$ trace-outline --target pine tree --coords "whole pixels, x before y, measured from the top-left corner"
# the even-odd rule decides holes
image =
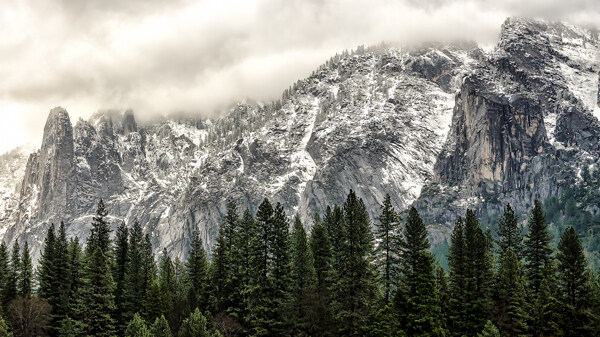
[[[208,307],[208,295],[207,291],[208,285],[208,263],[203,245],[203,243],[198,230],[194,230],[190,249],[186,263],[186,280],[188,300],[192,311],[197,308],[205,311]]]
[[[256,223],[248,208],[246,209],[239,223],[239,227],[234,238],[234,243],[233,260],[236,262],[233,276],[235,280],[230,298],[230,303],[236,304],[229,313],[239,320],[247,323],[247,319],[249,315],[249,297],[251,268],[253,264],[253,251],[250,242],[254,240],[253,236],[256,232]]]
[[[57,297],[56,289],[54,288],[57,276],[56,266],[54,265],[56,261],[56,245],[55,228],[54,224],[51,224],[47,232],[41,256],[39,262],[39,267],[37,275],[38,283],[38,295],[45,300],[54,308],[54,307],[58,301]]]
[[[136,313],[141,314],[143,310],[143,306],[145,297],[146,285],[146,275],[144,263],[145,256],[144,241],[145,239],[142,228],[139,222],[135,220],[129,234],[129,241],[127,245],[127,252],[125,272],[123,278],[123,290],[121,308],[120,310],[122,318],[118,319],[122,324],[128,324]],[[125,331],[126,327],[123,325],[119,327],[121,331]],[[120,237],[121,241],[124,238]]]
[[[214,335],[210,333],[207,324],[207,320],[201,313],[197,307],[194,312],[187,318],[183,322],[179,332],[179,337],[210,337]]]
[[[313,331],[314,335],[324,336],[331,327],[331,320],[329,308],[329,287],[328,276],[331,271],[331,260],[332,256],[330,243],[326,228],[322,222],[318,214],[315,214],[309,242],[313,259],[315,275],[315,304],[311,314],[315,318],[313,325],[314,329]]]
[[[378,242],[376,250],[377,256],[377,261],[379,272],[383,286],[385,305],[389,304],[395,291],[394,287],[394,283],[398,278],[398,273],[397,269],[398,261],[398,246],[401,239],[400,234],[401,229],[400,224],[400,218],[391,204],[391,196],[387,194],[381,207],[381,215],[377,218],[378,222],[376,224],[375,236]]]
[[[98,205],[97,210],[92,222],[92,229],[87,241],[82,274],[82,284],[79,289],[77,310],[75,310],[84,328],[84,333],[89,336],[103,337],[115,335],[115,322],[112,316],[115,309],[114,300],[114,283],[111,272],[110,227],[106,220],[107,212],[102,199]]]
[[[164,293],[161,292],[158,280],[154,279],[147,288],[144,300],[143,307],[143,316],[144,320],[148,322],[152,322],[161,316],[165,310],[164,309]]]
[[[213,297],[212,301],[216,312],[222,312],[226,310],[228,306],[228,291],[227,293],[225,287],[227,280],[229,271],[231,270],[231,266],[229,262],[229,256],[228,248],[225,241],[225,225],[222,225],[217,236],[215,245],[213,249],[210,272],[212,289],[211,293]]]
[[[498,273],[498,291],[499,295],[495,307],[497,325],[503,335],[514,336],[518,336],[526,334],[528,330],[527,323],[528,318],[527,316],[525,278],[521,262],[517,255],[513,252],[512,247],[508,246],[507,250],[502,255]]]
[[[309,326],[309,321],[310,297],[312,294],[315,283],[315,271],[311,252],[308,241],[306,232],[302,223],[298,215],[294,219],[292,238],[292,281],[293,283],[291,292],[294,297],[294,307],[293,322],[297,331],[307,333]]]
[[[449,305],[450,309],[448,313],[449,330],[453,336],[462,336],[466,330],[466,319],[465,286],[466,280],[465,263],[466,255],[465,248],[464,225],[463,219],[459,217],[456,222],[451,238],[448,255],[449,275]]]
[[[341,232],[343,240],[341,244],[342,251],[337,256],[338,269],[333,270],[331,290],[332,296],[332,308],[334,312],[334,318],[338,321],[340,335],[355,336],[361,334],[363,324],[372,312],[372,306],[376,298],[376,277],[371,263],[373,256],[372,234],[370,228],[370,220],[363,201],[356,196],[355,192],[351,190],[343,207],[343,223],[344,227]]]
[[[55,271],[55,277],[53,281],[54,287],[56,290],[56,302],[50,303],[53,308],[53,321],[52,325],[53,329],[53,333],[56,333],[60,327],[60,322],[70,314],[70,289],[75,281],[71,277],[71,267],[69,263],[69,243],[67,238],[65,225],[62,221],[59,227],[55,245],[54,256],[55,261],[53,264]]]
[[[535,336],[562,336],[563,334],[560,325],[562,318],[561,312],[563,305],[561,301],[556,278],[557,272],[556,273],[555,263],[549,263],[544,270],[544,278],[540,286],[534,305],[531,330]]]
[[[491,289],[493,276],[492,267],[492,242],[490,236],[482,230],[476,217],[473,211],[467,209],[464,230],[465,250],[464,277],[464,296],[466,325],[465,326],[467,334],[474,335],[481,331],[485,325],[489,315],[490,309]]]
[[[18,291],[20,296],[30,296],[32,292],[32,284],[33,268],[29,250],[28,242],[26,240],[25,242],[21,256],[21,260],[19,265],[20,269],[19,274]]]
[[[422,258],[420,255],[431,247],[427,235],[427,230],[416,209],[412,207],[409,212],[405,226],[402,232],[402,236],[399,243],[400,256],[399,261],[403,282],[409,297],[414,294],[416,286],[416,271],[417,265]]]
[[[482,332],[477,334],[477,337],[501,337],[500,332],[496,326],[490,321],[488,320],[484,327],[483,331]]]
[[[550,247],[551,237],[548,230],[541,202],[539,200],[535,200],[533,209],[529,218],[528,223],[529,233],[526,237],[524,245],[525,268],[528,281],[532,290],[532,298],[536,298],[542,281],[544,278],[544,269],[552,262],[552,250]]]
[[[21,261],[20,256],[20,247],[17,239],[13,244],[12,251],[11,261],[8,272],[6,286],[4,290],[3,299],[3,307],[5,310],[8,308],[8,304],[18,295],[19,275],[20,269],[21,271],[20,264]]]
[[[62,222],[59,231],[59,236],[56,238],[54,225],[51,225],[47,233],[38,271],[37,276],[39,286],[38,291],[38,295],[49,303],[52,308],[52,316],[50,336],[57,336],[59,332],[61,322],[68,313],[69,307],[69,294],[70,282],[68,252],[68,244],[64,224]]]
[[[8,326],[3,317],[0,316],[0,337],[13,337],[13,333],[10,330]]]
[[[272,232],[270,236],[271,240],[269,245],[272,256],[272,269],[269,278],[269,282],[273,287],[271,296],[274,304],[273,331],[274,335],[283,335],[288,329],[284,324],[284,313],[288,304],[291,299],[290,289],[291,279],[291,259],[290,252],[291,248],[290,243],[289,224],[285,215],[283,205],[277,203],[274,210]]]
[[[167,320],[163,314],[160,318],[156,318],[156,319],[151,327],[150,332],[151,330],[151,336],[156,337],[172,337],[172,334]]]
[[[174,307],[176,294],[177,280],[175,272],[175,266],[171,259],[168,255],[166,249],[164,249],[160,261],[159,268],[158,281],[160,293],[162,294],[162,310],[161,314],[165,317],[167,317],[170,322],[174,322],[175,319],[174,314]]]
[[[273,266],[273,256],[271,248],[271,239],[273,234],[274,210],[269,200],[265,198],[259,206],[256,221],[251,238],[250,248],[251,252],[250,283],[247,290],[248,294],[249,312],[247,321],[251,329],[251,335],[256,336],[261,336],[272,335],[276,310],[272,295],[274,291],[270,276]]]
[[[114,256],[115,260],[113,268],[113,272],[115,283],[115,303],[116,307],[115,316],[117,327],[119,327],[120,331],[124,331],[125,325],[128,322],[123,320],[126,315],[124,305],[125,303],[124,296],[126,284],[126,278],[128,267],[128,246],[129,234],[128,229],[124,221],[123,221],[116,231],[115,238]]]
[[[80,324],[76,321],[67,316],[63,320],[58,323],[60,323],[58,331],[58,336],[63,337],[76,337],[81,335],[82,333],[82,328]]]
[[[410,287],[411,291],[406,294],[407,299],[406,310],[406,324],[404,331],[410,336],[445,336],[445,333],[442,322],[442,316],[436,287],[433,263],[433,256],[428,252],[421,250],[417,254],[415,263],[411,271],[414,284]]]
[[[68,292],[67,301],[68,315],[75,317],[74,312],[77,306],[78,296],[81,287],[83,283],[82,274],[83,274],[82,265],[82,250],[78,240],[78,238],[72,238],[68,245],[68,252],[67,257],[69,285]]]
[[[446,273],[442,265],[438,262],[436,262],[435,271],[436,286],[438,294],[439,305],[441,312],[441,326],[446,332],[448,328],[448,314],[450,310],[449,299],[450,298],[449,291],[448,278]]]
[[[152,336],[150,331],[147,327],[145,321],[136,313],[128,324],[125,334],[125,336],[130,337],[150,337]]]
[[[510,204],[507,204],[502,215],[498,221],[498,233],[497,231],[498,238],[497,242],[498,248],[498,254],[502,255],[509,250],[510,248],[519,259],[523,256],[522,249],[523,251],[521,232],[522,234],[522,229],[518,224],[518,220],[516,215]]]
[[[564,309],[565,313],[563,330],[566,336],[588,336],[592,335],[592,329],[591,325],[595,319],[592,315],[590,302],[591,296],[587,267],[587,263],[581,243],[572,226],[565,230],[558,245],[558,253],[557,257],[559,264],[559,288],[563,296]]]
[[[10,269],[9,264],[9,257],[7,248],[5,243],[1,241],[0,246],[0,312],[4,312],[2,306],[7,288],[9,284]]]

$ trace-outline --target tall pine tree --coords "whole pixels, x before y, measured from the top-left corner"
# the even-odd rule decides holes
[[[341,245],[341,254],[336,253],[336,259],[337,269],[333,270],[331,289],[332,297],[332,308],[334,312],[334,318],[338,321],[339,333],[346,336],[356,336],[362,334],[362,327],[372,312],[374,301],[376,301],[376,276],[372,267],[373,255],[373,239],[370,227],[370,220],[363,201],[351,189],[343,208],[343,228],[340,233],[343,241],[336,243]],[[331,233],[333,237],[339,234]]]
[[[108,213],[102,200],[98,204],[97,210],[92,222],[92,228],[86,245],[82,275],[82,284],[79,289],[78,302],[76,313],[83,326],[84,332],[87,336],[106,337],[115,335],[115,323],[113,315],[115,309],[114,298],[114,283],[111,270],[110,226],[106,218]]]
[[[529,218],[528,223],[529,232],[526,236],[524,247],[525,268],[527,278],[530,284],[532,298],[536,298],[542,281],[544,278],[544,271],[552,262],[552,250],[550,246],[551,238],[547,226],[546,221],[541,202],[539,200],[535,200],[533,209]]]
[[[199,232],[196,228],[193,233],[191,245],[185,267],[185,272],[187,292],[187,296],[190,306],[190,312],[197,308],[203,311],[208,310],[208,262],[202,240]]]
[[[587,263],[581,243],[573,227],[569,227],[565,231],[562,236],[558,245],[558,252],[557,257],[559,264],[559,288],[563,294],[564,314],[563,323],[564,321],[563,330],[566,336],[591,336],[593,333],[593,325],[597,317],[593,317],[591,300],[592,296],[587,267]]]
[[[394,283],[398,278],[398,273],[397,269],[399,256],[398,248],[401,237],[401,233],[400,218],[392,205],[390,195],[387,194],[381,206],[381,213],[377,220],[376,224],[375,237],[378,243],[376,249],[378,267],[384,294],[384,301],[386,305],[390,303],[395,291]]]
[[[30,296],[32,292],[32,286],[33,268],[29,250],[28,242],[26,240],[25,242],[21,256],[21,260],[19,265],[20,269],[19,274],[18,291],[20,296]]]
[[[292,293],[294,297],[293,321],[296,331],[307,334],[310,327],[310,321],[309,316],[313,291],[315,283],[315,270],[306,232],[302,223],[298,215],[294,219],[292,238],[292,284]]]
[[[517,217],[510,204],[507,204],[501,217],[498,222],[498,233],[497,231],[498,238],[497,242],[498,248],[498,254],[502,255],[510,249],[514,252],[519,259],[522,257],[522,228],[519,226]]]

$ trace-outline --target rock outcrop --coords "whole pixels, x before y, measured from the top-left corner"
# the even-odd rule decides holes
[[[429,45],[405,52],[390,48],[373,48],[336,56],[285,93],[282,100],[266,105],[240,103],[214,121],[178,116],[138,124],[132,112],[103,111],[72,126],[64,108],[51,110],[40,150],[31,155],[24,174],[18,205],[18,217],[11,216],[0,219],[5,241],[29,240],[36,257],[50,222],[66,221],[68,234],[86,237],[97,201],[103,198],[109,210],[111,225],[139,220],[151,237],[156,253],[165,248],[173,255],[184,258],[192,231],[198,227],[208,251],[214,242],[228,199],[236,201],[240,209],[255,210],[265,196],[283,205],[289,217],[298,213],[309,227],[314,212],[321,212],[329,205],[342,203],[349,189],[354,189],[365,202],[374,219],[387,192],[398,209],[416,204],[428,220],[434,245],[446,239],[457,216],[470,206],[483,215],[497,214],[506,202],[514,203],[520,212],[530,207],[534,199],[558,195],[566,183],[574,182],[580,167],[599,161],[600,112],[597,95],[600,47],[597,38],[579,27],[512,18],[504,23],[497,48],[487,53],[473,44]]]

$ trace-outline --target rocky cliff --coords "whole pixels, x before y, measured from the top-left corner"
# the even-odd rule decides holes
[[[504,23],[496,49],[487,52],[470,43],[422,46],[405,51],[389,47],[361,49],[333,57],[309,77],[291,86],[279,101],[269,104],[240,103],[214,121],[175,117],[139,124],[133,112],[104,111],[72,124],[65,109],[54,108],[49,115],[41,148],[30,156],[23,178],[18,203],[18,216],[0,219],[6,241],[27,240],[38,250],[50,222],[65,221],[69,234],[86,237],[95,205],[101,197],[108,206],[113,226],[138,219],[152,236],[155,252],[167,248],[173,255],[184,257],[192,229],[199,227],[208,250],[212,246],[228,198],[253,211],[265,196],[283,204],[288,215],[299,214],[309,226],[312,215],[329,205],[342,202],[349,189],[355,189],[374,217],[386,192],[398,208],[405,208],[416,202],[430,221],[434,243],[446,238],[456,217],[467,206],[476,208],[481,214],[496,213],[506,201],[527,209],[535,197],[544,198],[558,194],[565,183],[576,177],[580,167],[597,162],[600,108],[598,104],[599,42],[596,34],[576,27],[512,18]]]

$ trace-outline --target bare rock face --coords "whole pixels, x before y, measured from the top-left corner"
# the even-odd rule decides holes
[[[573,183],[581,166],[597,163],[600,153],[599,141],[600,131],[599,116],[594,116],[594,95],[589,86],[600,64],[600,44],[584,30],[558,23],[551,24],[527,19],[509,19],[503,24],[499,45],[486,60],[465,79],[457,96],[451,129],[446,144],[435,165],[434,179],[425,187],[418,204],[429,209],[430,221],[451,224],[466,207],[475,208],[482,216],[498,213],[506,203],[511,203],[520,212],[527,212],[536,197],[541,200],[558,195],[567,183]]]
[[[387,192],[397,208],[404,209],[415,203],[429,222],[433,244],[443,241],[448,235],[457,216],[470,206],[482,215],[498,214],[506,202],[512,202],[520,213],[526,211],[535,200],[558,195],[566,184],[571,183],[582,165],[599,164],[600,110],[596,88],[600,69],[600,46],[590,33],[577,27],[513,18],[504,23],[497,48],[487,53],[473,44],[431,45],[405,52],[391,48],[376,48],[338,55],[284,93],[282,100],[269,105],[239,103],[216,120],[201,120],[181,115],[138,124],[132,111],[102,111],[72,127],[65,109],[53,109],[48,119],[41,148],[30,156],[22,181],[17,216],[0,217],[0,230],[6,228],[4,241],[26,240],[39,249],[50,222],[66,221],[68,235],[86,238],[98,199],[104,199],[114,229],[122,221],[132,224],[137,218],[151,237],[155,253],[165,248],[172,255],[184,259],[193,229],[198,229],[209,252],[225,212],[226,200],[233,199],[241,210],[254,211],[265,197],[282,204],[290,217],[298,213],[308,227],[315,212],[323,212],[328,205],[341,204],[351,188],[362,198],[374,219]]]
[[[71,214],[70,201],[73,195],[74,182],[71,178],[73,173],[74,161],[74,153],[73,132],[68,113],[64,109],[59,107],[51,110],[44,131],[43,141],[40,150],[30,156],[25,173],[21,190],[21,197],[19,221],[38,219],[44,217],[56,215]],[[28,208],[28,204],[34,201],[37,207]]]

